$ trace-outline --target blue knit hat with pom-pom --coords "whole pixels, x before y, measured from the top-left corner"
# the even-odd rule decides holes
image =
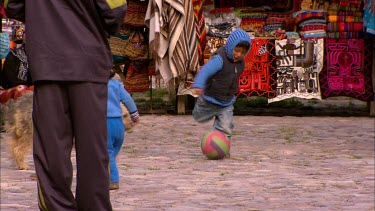
[[[225,49],[227,54],[230,59],[233,59],[233,51],[236,46],[240,43],[242,42],[246,42],[250,44],[250,48],[249,49],[251,48],[251,41],[250,36],[243,30],[241,29],[237,29],[231,33],[227,40],[225,45]],[[250,51],[248,49],[248,51],[245,55]]]

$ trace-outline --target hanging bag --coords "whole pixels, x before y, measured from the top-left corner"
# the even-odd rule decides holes
[[[148,59],[148,46],[141,32],[137,30],[138,31],[134,31],[132,35],[131,35],[128,43],[125,48],[125,53],[129,58],[133,60],[137,60]]]
[[[125,17],[123,21],[124,24],[134,26],[144,26],[145,24],[145,17],[148,5],[148,2],[146,1],[134,0],[128,0],[128,6]]]

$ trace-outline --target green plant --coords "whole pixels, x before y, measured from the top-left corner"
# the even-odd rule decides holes
[[[255,107],[267,107],[268,102],[267,98],[263,97],[259,97],[255,96],[257,97],[247,97],[249,98],[243,97],[237,98],[235,104],[234,102],[234,107],[237,108]]]
[[[304,106],[304,104],[297,99],[295,98],[289,98],[291,99],[286,99],[279,101],[274,102],[270,104],[269,103],[269,107],[278,108],[276,107],[289,108],[300,108]]]
[[[319,100],[315,99],[309,99],[308,102],[308,104],[313,105],[320,103],[319,102]]]

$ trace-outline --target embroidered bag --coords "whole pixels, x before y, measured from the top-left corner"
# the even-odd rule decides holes
[[[148,4],[148,2],[146,1],[134,0],[128,0],[128,6],[125,17],[123,21],[124,24],[135,26],[144,26],[145,24],[145,15],[147,10]]]
[[[132,35],[131,35],[128,43],[125,48],[125,53],[129,58],[133,60],[137,60],[148,59],[148,46],[144,38],[144,37],[140,31],[134,31]]]

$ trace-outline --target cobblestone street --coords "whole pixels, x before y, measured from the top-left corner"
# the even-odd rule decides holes
[[[123,148],[118,158],[120,174],[120,190],[110,191],[113,208],[117,211],[134,210],[240,210],[347,210],[374,211],[374,117],[302,117],[288,116],[279,117],[267,116],[235,116],[235,129],[231,144],[231,158],[216,161],[205,159],[200,150],[200,138],[211,129],[212,122],[197,124],[190,115],[142,115],[140,124],[126,134]],[[2,132],[1,145],[1,211],[28,210],[37,211],[37,196],[36,181],[30,178],[31,170],[18,170],[12,160],[6,146],[7,134]],[[31,153],[27,158],[27,164],[33,166]],[[75,155],[73,151],[72,158],[74,164]],[[75,190],[75,183],[71,189]]]

